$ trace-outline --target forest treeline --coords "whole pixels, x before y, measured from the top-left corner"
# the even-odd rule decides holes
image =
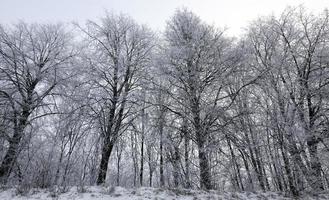
[[[33,187],[49,188],[57,187],[65,192],[70,186],[101,185],[105,184],[129,187],[149,186],[156,187],[209,189],[237,191],[277,191],[297,196],[307,192],[319,193],[329,188],[329,15],[328,10],[315,14],[303,8],[286,8],[279,16],[266,16],[252,21],[239,38],[229,37],[225,30],[205,23],[197,15],[186,9],[178,9],[168,21],[163,32],[157,33],[146,26],[138,24],[130,16],[107,13],[99,21],[88,21],[84,24],[32,24],[21,22],[16,24],[0,26],[0,178],[2,185],[15,185],[27,190]]]

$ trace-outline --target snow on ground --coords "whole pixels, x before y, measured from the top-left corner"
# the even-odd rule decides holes
[[[85,187],[85,192],[78,192],[78,188],[74,187],[67,192],[59,194],[48,190],[37,189],[33,189],[27,194],[23,195],[17,194],[17,189],[12,189],[0,190],[0,200],[288,200],[292,198],[285,197],[276,193],[269,192],[265,193],[254,193],[250,192],[232,193],[227,192],[221,193],[214,191],[207,192],[195,190],[173,189],[147,188],[144,187],[136,189],[127,189],[120,187],[109,187],[111,188],[91,186],[93,187]],[[320,196],[312,198],[308,196],[300,199],[310,200],[314,199],[329,199],[327,195]]]

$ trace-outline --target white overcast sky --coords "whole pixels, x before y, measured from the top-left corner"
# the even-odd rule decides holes
[[[163,30],[166,22],[173,14],[176,8],[180,8],[185,7],[193,11],[205,21],[211,24],[222,27],[228,27],[230,35],[238,35],[245,26],[252,20],[260,16],[272,14],[277,14],[283,11],[286,6],[295,6],[302,5],[312,11],[316,12],[320,12],[329,7],[329,0],[0,0],[0,23],[8,24],[17,22],[19,20],[23,20],[29,22],[64,22],[77,21],[82,24],[86,19],[90,19],[94,20],[104,15],[105,10],[112,11],[116,13],[125,13],[130,15],[138,22],[148,25],[155,30]]]

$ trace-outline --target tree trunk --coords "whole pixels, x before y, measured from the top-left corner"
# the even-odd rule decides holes
[[[190,104],[191,108],[193,117],[193,123],[195,131],[196,139],[197,139],[198,153],[199,164],[200,176],[200,185],[201,189],[205,189],[207,190],[212,189],[212,186],[210,174],[210,169],[208,161],[205,147],[207,139],[207,130],[204,130],[204,127],[202,127],[202,123],[200,117],[200,105],[198,97],[196,96],[196,92],[192,82],[189,84],[193,87],[191,87],[190,92],[194,95],[192,99],[191,97]]]
[[[24,130],[28,116],[28,112],[24,111],[23,112],[23,116],[19,123],[19,124],[15,131],[13,136],[10,140],[9,143],[9,147],[3,160],[0,167],[0,183],[5,184],[6,184],[10,175],[12,168],[13,167],[17,157],[18,156],[19,146],[24,133],[23,134]]]
[[[289,145],[288,150],[291,156],[294,163],[298,166],[305,178],[307,182],[315,192],[325,189],[324,188],[321,178],[321,165],[317,156],[317,143],[313,144],[311,144],[313,143],[308,141],[307,144],[308,145],[310,154],[311,160],[310,168],[314,168],[313,169],[309,169],[304,163],[301,156],[300,151],[295,142],[289,134],[287,138],[289,142]],[[320,167],[320,173],[318,170]]]
[[[153,155],[152,148],[150,143],[148,143],[147,150],[148,157],[149,173],[149,187],[152,187],[153,172],[154,172],[153,160],[151,159],[153,159]]]
[[[296,187],[295,186],[293,176],[291,171],[290,164],[287,153],[285,147],[283,143],[281,143],[281,152],[283,159],[284,163],[284,167],[287,174],[289,186],[291,192],[294,196],[298,196],[298,191]]]
[[[257,141],[254,134],[255,134],[251,126],[251,122],[248,122],[249,129],[251,140],[249,140],[249,136],[247,132],[247,130],[245,133],[249,149],[251,161],[257,176],[259,183],[260,186],[263,191],[266,191],[264,180],[264,177],[262,169],[262,164],[260,160],[260,154],[258,144],[259,141]],[[248,121],[250,121],[249,118]]]
[[[149,187],[152,187],[153,173],[153,171],[150,171],[149,178]]]
[[[61,148],[61,151],[59,159],[57,168],[55,176],[54,184],[57,185],[58,185],[58,181],[60,173],[60,169],[62,164],[63,158],[64,150],[65,149]]]
[[[143,178],[144,162],[144,133],[142,133],[141,149],[141,154],[140,169],[140,186],[143,186]]]
[[[180,168],[179,169],[180,155],[179,149],[178,147],[174,147],[174,153],[173,164],[174,174],[173,172],[174,178],[174,187],[178,188],[177,187],[179,186]]]
[[[185,139],[184,143],[185,151],[184,157],[185,161],[185,188],[189,188],[191,187],[190,178],[190,171],[189,167],[190,169],[189,162],[189,139],[187,135],[187,130],[185,130],[185,135],[184,133],[185,138],[183,139]]]
[[[138,151],[136,147],[137,141],[136,142],[137,135],[136,137],[136,132],[132,132],[131,135],[131,151],[132,149],[131,153],[133,164],[133,168],[134,172],[133,181],[134,187],[136,187],[137,182],[138,160],[137,162],[138,158],[137,151],[138,153]]]
[[[234,173],[234,178],[236,182],[237,189],[244,191],[244,187],[242,181],[240,170],[240,167],[233,150],[230,140],[227,138],[226,137],[227,143],[230,151],[233,167],[232,165]]]
[[[117,158],[117,179],[116,183],[117,181],[117,186],[120,186],[120,166],[121,154],[120,156],[118,151]],[[117,148],[119,148],[118,146]]]
[[[100,166],[97,182],[97,185],[101,185],[101,184],[105,183],[105,182],[107,171],[108,164],[111,153],[113,148],[113,144],[105,140],[104,143],[102,150],[102,154]]]
[[[321,163],[319,159],[317,149],[318,141],[313,137],[307,141],[310,157],[310,167],[309,171],[310,180],[311,182],[309,183],[314,191],[316,192],[319,191],[324,190],[324,188],[321,176]]]
[[[10,175],[12,168],[13,167],[15,162],[18,155],[19,147],[22,138],[23,138],[24,134],[24,130],[26,126],[28,118],[30,114],[30,105],[32,100],[31,99],[33,88],[28,91],[28,98],[27,102],[28,103],[23,106],[22,114],[15,117],[18,117],[18,124],[15,124],[14,134],[12,138],[9,141],[9,147],[7,152],[0,167],[0,183],[5,184],[6,184]]]
[[[165,185],[164,176],[164,169],[162,168],[164,168],[163,164],[164,166],[163,155],[163,126],[162,119],[159,120],[161,120],[159,129],[160,133],[160,167],[159,171],[160,175],[160,187],[163,187]]]
[[[212,189],[211,179],[210,174],[210,169],[205,149],[205,145],[204,138],[199,137],[198,140],[198,153],[200,172],[200,185],[202,189],[204,189],[208,190]]]
[[[245,153],[240,149],[238,149],[240,153],[241,157],[243,160],[244,164],[247,174],[248,178],[248,182],[249,184],[247,186],[248,189],[252,191],[254,191],[254,186],[253,181],[249,167],[249,166],[248,162],[246,158],[248,156],[244,155],[247,153]]]
[[[10,175],[11,169],[14,164],[15,160],[16,160],[17,154],[19,148],[19,144],[22,137],[22,135],[16,133],[13,138],[10,142],[9,144],[9,148],[4,158],[0,168],[0,180],[2,184],[6,184]]]

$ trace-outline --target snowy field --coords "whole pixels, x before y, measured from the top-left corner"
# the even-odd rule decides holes
[[[287,200],[292,199],[276,193],[266,192],[268,193],[255,193],[249,192],[237,193],[239,192],[231,193],[227,192],[221,193],[214,191],[207,192],[194,190],[172,189],[168,190],[156,188],[149,188],[127,189],[120,187],[111,188],[99,187],[86,187],[83,192],[79,192],[77,188],[71,188],[68,192],[60,194],[48,190],[34,189],[27,194],[24,195],[18,194],[16,189],[0,190],[0,200],[95,200],[159,200],[213,200],[236,200],[234,199],[243,200]],[[312,200],[319,199],[329,199],[329,195],[323,195],[325,194],[314,197],[306,196],[298,199]]]

